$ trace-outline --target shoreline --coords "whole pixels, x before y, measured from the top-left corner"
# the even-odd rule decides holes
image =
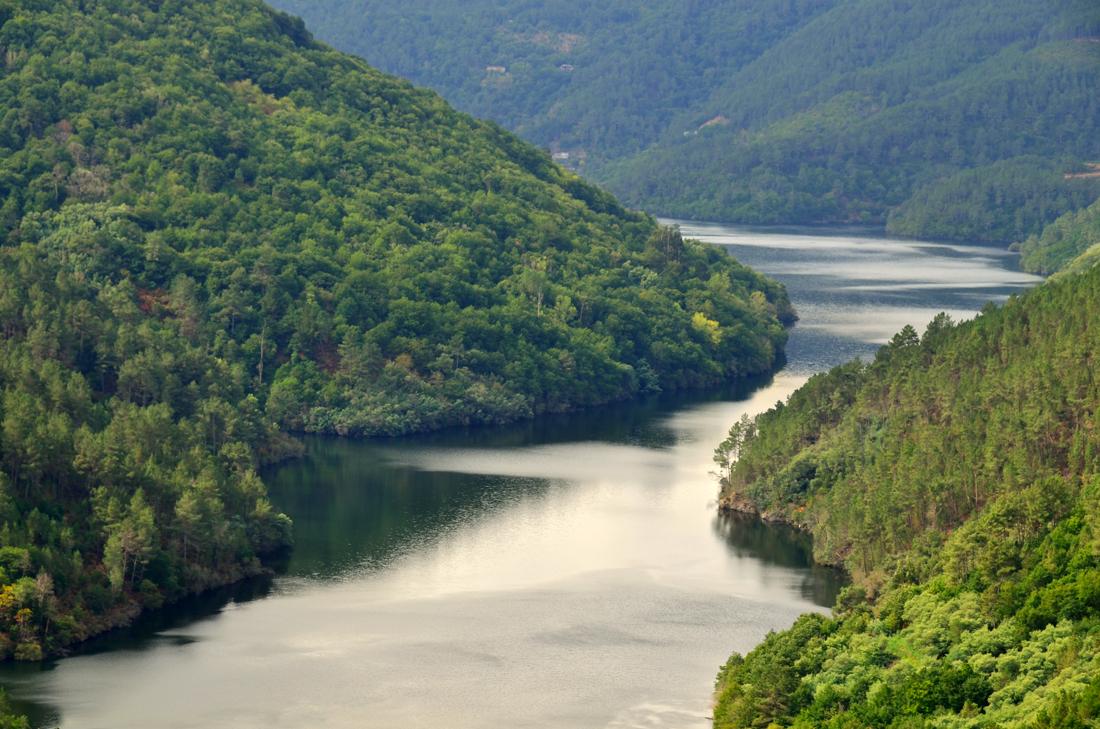
[[[64,659],[78,656],[94,649],[97,642],[110,640],[114,636],[133,629],[143,621],[165,616],[189,601],[203,598],[223,590],[231,589],[253,579],[274,577],[278,572],[268,564],[278,555],[266,555],[255,565],[244,565],[221,578],[206,580],[155,607],[142,605],[140,600],[133,595],[128,595],[126,601],[101,615],[100,619],[93,621],[81,637],[43,654],[38,659],[20,659],[10,656],[0,661],[0,665],[20,665],[31,666],[52,664]]]

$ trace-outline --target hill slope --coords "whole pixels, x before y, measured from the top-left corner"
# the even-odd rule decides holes
[[[585,155],[587,172],[629,202],[659,214],[750,223],[888,222],[897,234],[1006,242],[1022,240],[1065,212],[1085,206],[1100,193],[1097,180],[1063,178],[1083,162],[1100,160],[1100,108],[1094,91],[1100,84],[1100,8],[1087,0],[1035,4],[1023,0],[903,3],[890,0],[720,1],[591,4],[584,0],[554,2],[414,0],[397,8],[380,0],[278,0],[281,6],[302,15],[322,36],[390,71],[435,88],[470,112],[498,120],[540,145]],[[948,216],[936,215],[949,200]]]
[[[1063,216],[1045,228],[1041,234],[1032,236],[1021,245],[1021,264],[1026,270],[1042,273],[1052,273],[1068,268],[1086,266],[1088,261],[1094,261],[1100,246],[1100,199],[1089,207]]]
[[[527,0],[454,2],[450,0],[414,0],[398,5],[380,0],[276,0],[275,5],[302,17],[319,36],[381,68],[437,90],[463,110],[498,121],[540,145],[584,153],[593,165],[643,149],[663,135],[671,118],[699,104],[723,84],[729,74],[832,5],[835,0],[756,0],[744,3],[610,0],[599,4],[585,0]]]
[[[260,570],[259,556],[287,545],[290,523],[272,510],[255,468],[294,450],[280,429],[366,434],[495,421],[624,398],[646,389],[696,385],[773,366],[785,336],[780,320],[792,317],[783,289],[719,253],[633,214],[501,129],[454,112],[440,99],[313,42],[300,23],[253,0],[179,2],[0,0],[0,470],[0,657],[37,658],[132,617],[137,610]]]
[[[868,364],[853,363],[812,378],[788,403],[736,428],[716,456],[729,469],[721,494],[725,507],[757,510],[812,530],[817,557],[849,567],[859,586],[841,599],[837,618],[804,617],[790,630],[770,637],[745,658],[733,657],[718,679],[717,727],[763,726],[770,722],[798,726],[1091,726],[1100,704],[1100,389],[1095,369],[1100,343],[1100,267],[1083,274],[1062,276],[999,308],[990,306],[976,320],[956,326],[941,315],[922,337],[905,329]]]
[[[751,222],[886,220],[889,212],[903,206],[889,223],[898,233],[1009,242],[1035,232],[1059,214],[1088,203],[1097,196],[1095,181],[1073,179],[1018,173],[1040,157],[1052,161],[1058,173],[1071,171],[1076,163],[1100,157],[1100,107],[1093,91],[1100,83],[1100,10],[1093,4],[1071,0],[1050,4],[977,0],[905,4],[882,0],[849,0],[814,19],[728,78],[728,83],[678,124],[685,132],[720,114],[730,123],[670,136],[655,148],[616,167],[605,176],[612,190],[657,212]],[[934,203],[942,187],[961,220],[948,226],[939,215],[916,215],[914,210]],[[1013,198],[1038,198],[1034,220],[1018,220]],[[959,189],[976,185],[986,193],[957,201]],[[1015,162],[1016,171],[997,166],[1002,161]],[[967,184],[959,184],[958,174],[970,174]]]
[[[779,288],[703,247],[662,238],[653,224],[551,164],[544,155],[494,127],[455,113],[439,99],[312,43],[296,22],[238,2],[212,13],[205,5],[126,17],[120,9],[77,15],[78,33],[58,39],[65,11],[9,20],[1,37],[11,61],[5,74],[3,204],[1,232],[14,244],[40,241],[71,225],[115,226],[137,260],[80,260],[86,270],[123,268],[154,300],[188,278],[200,338],[227,329],[224,343],[260,385],[274,382],[282,423],[318,431],[391,432],[472,420],[491,420],[627,397],[645,384],[688,385],[768,368],[783,337],[775,313],[787,308]],[[717,337],[691,324],[696,312],[718,323]],[[85,54],[80,69],[63,58],[66,51]],[[151,64],[157,54],[179,61],[162,69]],[[749,294],[758,290],[769,300],[755,305]],[[53,47],[50,57],[29,51]],[[386,398],[404,389],[401,403]],[[357,422],[342,422],[352,409]]]

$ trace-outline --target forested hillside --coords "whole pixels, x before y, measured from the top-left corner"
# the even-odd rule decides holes
[[[1100,159],[1100,101],[1094,92],[1100,85],[1100,5],[1082,0],[1041,3],[978,0],[899,3],[889,0],[847,0],[816,18],[735,74],[698,109],[679,120],[683,131],[721,114],[728,122],[684,135],[671,133],[661,145],[616,167],[604,176],[612,189],[655,212],[750,222],[885,221],[891,211],[903,206],[889,222],[896,232],[931,237],[968,238],[976,233],[986,241],[1013,242],[1036,232],[1061,214],[1094,200],[1098,193],[1094,180],[1063,178],[1082,163]],[[1047,158],[1057,174],[1052,177],[1042,164],[1025,173],[1036,157]],[[935,214],[942,199],[952,200],[945,218]],[[975,187],[984,193],[957,198],[959,189]]]
[[[301,23],[252,0],[165,1],[0,0],[0,549],[0,657],[35,659],[132,617],[136,611],[259,570],[259,557],[289,543],[289,521],[272,510],[255,469],[294,450],[283,430],[371,434],[490,422],[622,399],[646,390],[703,384],[773,366],[792,315],[784,290],[719,253],[662,228],[552,164],[548,156],[496,127],[452,111],[441,99],[313,42]]]
[[[662,137],[673,117],[702,103],[728,79],[728,75],[832,5],[835,0],[756,0],[746,3],[659,0],[640,4],[631,0],[528,0],[490,1],[418,0],[397,4],[383,0],[276,0],[275,5],[302,18],[319,36],[385,70],[438,90],[461,109],[497,121],[539,145],[570,151],[572,163],[582,153],[591,167],[642,149]]]
[[[1020,242],[1054,224],[1060,215],[1070,216],[1100,198],[1100,176],[1074,177],[1066,171],[1065,164],[1032,155],[1000,161],[977,169],[968,169],[921,188],[888,215],[888,230],[895,235],[992,243]]]
[[[497,120],[541,145],[571,154],[568,160],[633,204],[664,215],[749,223],[887,222],[896,234],[1007,243],[1024,240],[1064,213],[1083,207],[1100,196],[1100,180],[1072,175],[1100,157],[1100,6],[1087,0],[1036,3],[1019,0],[976,0],[899,3],[892,0],[831,0],[720,2],[591,3],[586,0],[471,0],[412,0],[399,6],[379,0],[276,0],[283,7],[302,15],[320,36],[389,70],[436,89],[468,111]]]
[[[818,558],[848,567],[858,585],[841,598],[836,617],[808,616],[742,658],[736,655],[719,675],[716,727],[780,725],[855,727],[920,726],[1085,727],[1096,718],[1100,703],[1100,385],[1096,370],[1100,339],[1100,267],[1082,274],[1066,274],[999,308],[990,305],[976,320],[956,326],[941,314],[922,335],[906,328],[868,364],[854,363],[814,377],[786,402],[755,420],[738,423],[715,457],[726,470],[721,499],[726,508],[751,509],[810,529]]]
[[[1026,270],[1042,273],[1053,273],[1069,267],[1083,267],[1095,262],[1100,252],[1100,200],[1085,209],[1064,215],[1043,230],[1042,234],[1029,237],[1021,246],[1021,264]]]

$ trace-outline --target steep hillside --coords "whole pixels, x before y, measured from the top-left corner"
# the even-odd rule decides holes
[[[889,0],[849,0],[653,3],[512,0],[508,2],[417,0],[397,6],[377,0],[278,0],[282,7],[301,14],[321,36],[394,72],[435,88],[467,110],[501,122],[539,144],[560,151],[628,202],[659,214],[750,223],[888,222],[897,234],[1008,243],[1022,240],[1059,216],[1094,200],[1099,182],[1063,177],[1087,162],[1100,160],[1100,7],[1086,0],[1036,4],[1024,0],[900,3]],[[947,217],[934,214],[943,200],[950,203]]]
[[[1082,267],[1095,260],[1100,247],[1100,198],[1089,207],[1074,213],[1067,213],[1043,230],[1042,234],[1029,237],[1021,246],[1021,264],[1027,270],[1040,273],[1051,273],[1071,267]]]
[[[683,242],[552,164],[546,156],[494,127],[455,113],[440,100],[313,43],[297,22],[236,1],[223,8],[165,6],[157,13],[136,5],[134,17],[108,5],[74,17],[75,31],[65,30],[66,10],[22,14],[5,23],[0,39],[10,60],[2,83],[6,112],[0,132],[4,155],[0,228],[10,244],[66,241],[73,226],[107,230],[117,251],[85,251],[70,263],[86,272],[126,273],[152,304],[167,302],[172,287],[184,287],[198,338],[219,338],[219,353],[242,364],[258,386],[273,384],[273,409],[287,427],[373,434],[504,418],[624,398],[646,387],[700,384],[769,367],[784,337],[776,315],[789,316],[782,290],[709,249]],[[692,325],[696,313],[719,328]]]
[[[835,0],[756,0],[744,4],[710,0],[638,2],[627,0],[525,0],[493,1],[413,0],[399,5],[383,0],[276,0],[275,5],[301,17],[320,37],[384,69],[439,91],[462,110],[499,122],[541,146],[570,151],[573,164],[582,153],[589,168],[642,149],[659,139],[683,108],[695,108],[726,81],[730,73],[748,63],[792,31],[835,4]]]
[[[898,3],[887,0],[848,0],[817,17],[739,71],[701,107],[684,116],[660,145],[615,167],[603,177],[625,199],[659,213],[750,222],[885,221],[889,212],[903,203],[910,209],[891,221],[898,233],[967,238],[977,230],[983,239],[1009,243],[1034,232],[1096,191],[1087,180],[1052,180],[1049,175],[1006,174],[999,161],[1026,168],[1035,156],[1049,160],[1058,172],[1072,172],[1079,163],[1100,158],[1100,106],[1094,91],[1100,84],[1100,7],[1077,0],[1045,4],[980,0]],[[952,213],[959,221],[912,212],[941,196],[953,199]],[[970,174],[969,183],[987,189],[986,199],[954,200],[960,173]],[[1028,197],[1039,214],[1019,221],[1011,200]],[[729,123],[694,130],[706,120],[722,115]]]
[[[905,329],[868,364],[853,363],[815,377],[789,400],[756,420],[738,423],[715,457],[726,470],[721,502],[728,508],[756,510],[811,530],[818,558],[849,567],[858,585],[841,598],[836,618],[804,617],[790,630],[774,635],[744,658],[735,656],[719,675],[716,727],[792,726],[1091,727],[1100,703],[1100,387],[1095,367],[1100,345],[1100,268],[1080,274],[1062,276],[999,308],[990,306],[974,321],[955,326],[941,315],[922,336]]]
[[[968,169],[921,188],[903,203],[890,211],[887,220],[887,229],[894,235],[993,243],[1019,242],[1056,223],[1059,215],[1071,216],[1100,196],[1100,177],[1078,173],[1067,173],[1065,164],[1032,155],[1005,160],[975,169]]]
[[[792,315],[783,290],[721,254],[630,212],[501,129],[454,112],[441,99],[313,42],[300,23],[253,0],[166,1],[0,0],[0,483],[0,657],[35,659],[187,593],[260,570],[260,557],[289,543],[289,521],[273,511],[255,468],[294,451],[282,430],[373,434],[496,421],[619,399],[656,388],[699,385],[773,366]]]

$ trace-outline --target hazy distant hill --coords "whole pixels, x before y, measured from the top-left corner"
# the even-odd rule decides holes
[[[587,154],[592,165],[641,150],[663,136],[671,120],[686,108],[697,108],[737,70],[833,4],[833,0],[756,0],[734,3],[709,0],[647,2],[572,0],[415,0],[398,4],[386,0],[279,0],[273,4],[301,16],[318,36],[387,70],[438,90],[460,109],[498,121],[540,145]]]
[[[1008,241],[1023,239],[1063,213],[1088,204],[1100,193],[1096,180],[1064,178],[1100,153],[1100,6],[1089,0],[1048,2],[974,0],[901,3],[891,0],[773,0],[630,3],[414,0],[397,5],[381,0],[278,0],[278,5],[301,15],[320,36],[387,69],[433,87],[464,109],[499,121],[537,143],[569,154],[567,165],[586,160],[586,172],[631,203],[661,214],[757,223],[887,221],[901,234]]]

